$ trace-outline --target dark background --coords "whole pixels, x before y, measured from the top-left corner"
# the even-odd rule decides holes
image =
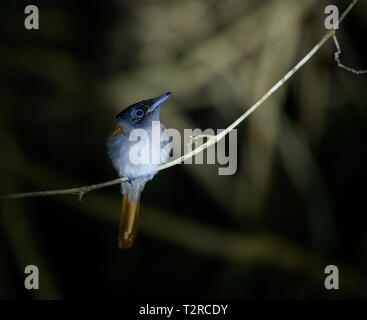
[[[240,299],[247,298],[320,298],[324,299],[367,298],[367,257],[366,204],[367,159],[366,144],[367,108],[366,75],[356,75],[339,68],[334,61],[335,48],[331,39],[303,68],[248,119],[238,127],[238,170],[234,176],[218,176],[216,165],[179,165],[161,172],[144,189],[140,213],[141,230],[132,250],[119,250],[116,244],[121,199],[118,185],[86,194],[82,202],[72,195],[0,201],[0,299],[116,298],[182,298],[186,297]],[[116,1],[2,1],[0,5],[1,34],[0,49],[0,194],[74,187],[115,179],[116,175],[107,157],[105,142],[113,127],[115,115],[128,105],[170,91],[174,93],[162,109],[162,122],[169,128],[225,128],[254,103],[316,44],[325,32],[323,23],[326,1],[309,0],[229,1]],[[360,1],[342,24],[337,34],[342,48],[341,62],[356,68],[367,68],[365,41],[367,12],[367,1]],[[24,289],[24,267],[30,264],[38,265],[40,272],[40,290],[28,291]],[[338,265],[340,274],[340,289],[328,291],[324,286],[324,267],[331,264]],[[24,7],[29,4],[37,5],[40,11],[40,30],[24,29]],[[335,2],[342,12],[350,1]]]

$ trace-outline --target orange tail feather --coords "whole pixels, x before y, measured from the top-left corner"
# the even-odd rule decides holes
[[[140,201],[139,197],[136,203],[128,202],[127,195],[123,195],[122,202],[122,206],[120,220],[118,240],[118,248],[131,248],[134,242],[138,229],[138,220]]]

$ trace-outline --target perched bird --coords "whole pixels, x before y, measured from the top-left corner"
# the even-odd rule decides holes
[[[160,109],[163,102],[168,99],[171,93],[169,92],[155,98],[138,102],[128,107],[116,116],[116,125],[112,134],[108,137],[107,144],[108,153],[114,167],[120,177],[128,177],[128,181],[121,183],[122,204],[118,238],[118,246],[121,248],[129,248],[133,245],[138,229],[138,220],[140,197],[142,191],[146,183],[154,177],[160,164],[166,162],[170,151],[170,144],[164,128],[160,121]]]

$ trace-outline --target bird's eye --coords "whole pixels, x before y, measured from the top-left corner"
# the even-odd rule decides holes
[[[135,111],[135,115],[140,118],[144,116],[144,111],[142,109],[138,109]]]

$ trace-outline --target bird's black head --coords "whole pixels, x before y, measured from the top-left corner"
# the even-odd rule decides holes
[[[124,123],[125,125],[128,124],[131,126],[137,126],[142,127],[145,123],[150,122],[154,120],[159,120],[159,112],[161,104],[167,99],[168,99],[171,94],[172,93],[168,92],[158,97],[151,99],[141,101],[134,104],[128,107],[117,115],[118,122]]]

